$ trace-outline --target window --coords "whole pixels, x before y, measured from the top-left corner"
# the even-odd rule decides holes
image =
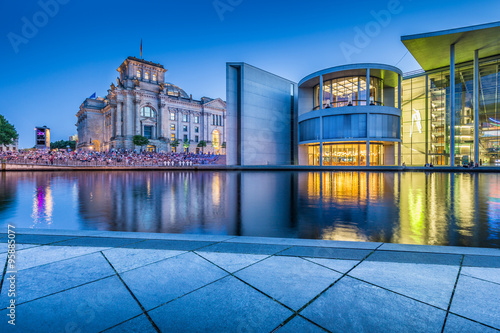
[[[195,116],[194,119],[194,123],[198,124],[199,122],[199,116]]]
[[[175,124],[171,124],[170,127],[171,130],[174,131],[175,131]]]
[[[188,126],[184,125],[183,127],[183,131],[186,132],[188,131]]]
[[[199,136],[196,135],[195,138],[195,142],[198,143],[199,141]]]
[[[175,120],[175,113],[170,113],[170,120]]]
[[[215,125],[215,115],[212,115],[212,125]]]
[[[146,72],[145,75],[145,80],[149,80],[149,72]]]
[[[154,126],[144,126],[144,137],[146,137],[148,139],[152,139],[153,127]]]
[[[140,79],[141,77],[141,71],[139,70],[137,70],[136,73],[137,78]]]
[[[195,133],[199,133],[199,127],[195,127],[194,130]]]
[[[218,130],[214,130],[212,134],[212,143],[213,147],[217,149],[219,148],[219,144],[220,138],[219,132]]]
[[[183,114],[183,119],[182,117],[183,122],[188,122],[188,115],[187,114]]]
[[[146,106],[148,107],[143,107],[141,110],[141,116],[144,117],[152,118],[156,116],[156,112],[150,107]]]
[[[176,137],[175,138],[175,133],[171,133],[171,140],[174,141],[175,141]]]
[[[188,141],[188,136],[186,135],[183,136],[184,140],[184,141]]]
[[[155,74],[153,74],[153,81],[155,81],[156,83],[157,79],[157,75]]]

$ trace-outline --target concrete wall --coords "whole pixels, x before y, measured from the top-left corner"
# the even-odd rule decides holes
[[[294,126],[293,115],[296,110],[297,85],[290,81],[244,63],[227,63],[227,159],[228,165],[284,165],[291,164],[294,157],[292,150],[293,141],[292,126]],[[292,99],[292,88],[294,97]]]

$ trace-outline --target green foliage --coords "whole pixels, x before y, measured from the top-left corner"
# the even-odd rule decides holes
[[[189,148],[190,145],[189,140],[185,139],[187,140],[184,140],[183,145],[184,148]]]
[[[149,139],[148,139],[145,137],[140,135],[137,135],[133,136],[133,141],[134,145],[138,146],[142,146],[141,147],[149,144]]]
[[[206,141],[202,140],[198,143],[197,147],[201,147],[202,148],[207,146],[207,145]]]
[[[221,148],[224,148],[225,150],[226,146],[226,142],[223,142],[221,146]]]
[[[14,140],[18,139],[18,134],[14,126],[7,121],[4,116],[0,115],[0,145],[7,145],[11,144]]]
[[[175,148],[179,146],[180,143],[178,139],[174,139],[176,140],[172,140],[170,143],[171,147],[175,147]]]
[[[67,149],[68,145],[70,149],[75,150],[76,148],[76,141],[72,141],[58,140],[60,141],[51,142],[50,144],[50,148],[53,149]]]

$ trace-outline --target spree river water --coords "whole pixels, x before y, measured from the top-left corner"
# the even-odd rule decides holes
[[[404,173],[380,172],[202,172],[187,171],[97,172],[5,172],[0,174],[0,227],[6,229],[7,224],[25,228],[48,229],[133,231],[146,232],[212,234],[385,242],[392,243],[500,247],[500,174],[437,173],[409,172]]]

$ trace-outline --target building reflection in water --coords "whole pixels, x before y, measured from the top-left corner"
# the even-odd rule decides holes
[[[33,225],[30,227],[38,228],[49,227],[52,223],[54,203],[53,200],[50,179],[46,179],[46,181],[37,182],[33,196],[32,216],[31,214]]]
[[[0,186],[0,224],[16,222],[19,227],[70,229],[89,229],[173,233],[192,233],[301,238],[422,244],[500,247],[500,175],[492,174],[445,173],[343,172],[159,172],[6,173],[2,175]],[[23,218],[23,200],[27,195],[32,199],[31,220]]]

